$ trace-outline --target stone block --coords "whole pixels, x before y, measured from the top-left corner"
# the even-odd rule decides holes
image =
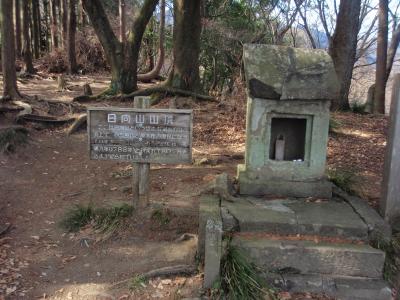
[[[267,282],[271,285],[284,291],[295,293],[300,292],[304,292],[320,294],[325,294],[339,300],[391,300],[391,290],[386,282],[381,279],[375,279],[355,277],[334,276],[315,274],[310,275],[290,274],[268,274],[266,277]]]
[[[220,218],[220,201],[219,196],[215,195],[202,195],[200,199],[199,219],[198,240],[198,256],[201,261],[205,260],[204,259],[205,245],[206,235],[206,228],[207,220],[211,219],[215,220]]]
[[[205,243],[205,248],[204,271],[204,282],[203,286],[207,289],[212,287],[214,283],[219,279],[220,275],[220,264],[222,256],[222,233],[223,235],[222,226],[222,222],[221,218],[217,219],[208,219],[206,224]]]
[[[302,201],[287,205],[296,212],[298,228],[298,233],[302,235],[314,235],[338,237],[351,239],[368,240],[368,227],[346,202],[340,201],[325,201],[318,203],[309,203]]]
[[[238,167],[238,172],[239,190],[241,195],[267,195],[279,197],[294,197],[303,198],[312,197],[329,199],[332,195],[332,186],[331,182],[325,179],[306,181],[293,181],[285,180],[285,176],[282,176],[282,179],[268,179],[270,176],[263,176],[268,172],[263,169],[254,171],[250,170],[243,170],[243,167]],[[295,173],[294,169],[292,172]]]
[[[341,244],[325,243],[317,243],[309,241],[271,240],[265,238],[251,237],[235,236],[232,242],[248,254],[248,255],[263,271],[267,272],[283,270],[289,268],[297,271],[301,274],[319,274],[345,276],[352,276],[381,279],[385,257],[385,253],[366,245]]]
[[[391,239],[391,228],[389,224],[380,216],[376,210],[369,206],[367,201],[355,196],[350,195],[336,186],[333,186],[333,194],[339,197],[348,203],[359,216],[368,227],[368,233],[369,239],[372,243],[381,242],[389,242]]]
[[[224,201],[223,204],[239,223],[239,230],[243,232],[258,231],[266,232],[276,234],[297,234],[297,225],[295,213],[290,208],[286,207],[286,210],[281,208],[285,208],[282,204],[278,203],[273,204],[267,208],[256,206],[250,204],[242,198],[241,201],[237,201],[233,203]]]
[[[385,159],[384,168],[384,174],[382,186],[382,200],[380,204],[381,211],[384,217],[395,229],[400,230],[400,186],[399,182],[400,174],[400,74],[397,74],[394,79],[394,84],[391,103],[389,128]]]
[[[321,100],[326,99],[331,100],[336,98],[338,94],[339,86],[332,60],[326,51],[322,50],[294,48],[282,46],[266,45],[246,44],[244,47],[244,61],[247,84],[249,88],[251,97],[256,98],[289,100],[298,99]]]

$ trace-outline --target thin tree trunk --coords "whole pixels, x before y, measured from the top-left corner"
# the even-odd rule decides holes
[[[388,0],[379,0],[379,8],[378,12],[379,16],[378,25],[377,52],[376,71],[375,86],[375,90],[373,110],[374,113],[378,113],[385,114],[385,100],[386,80],[386,76],[388,41]]]
[[[339,98],[332,103],[332,108],[346,110],[350,108],[349,102],[348,98],[353,70],[356,56],[357,38],[359,27],[359,18],[361,6],[361,0],[353,0],[349,1],[340,1],[339,12],[337,18],[335,31],[332,37],[329,47],[329,54],[331,55],[340,85]]]
[[[16,51],[16,55],[18,58],[21,57],[22,44],[21,39],[21,13],[20,0],[15,0],[15,23],[16,21],[15,27]]]
[[[119,34],[120,36],[120,40],[124,45],[126,42],[126,15],[125,4],[125,0],[119,0],[119,7],[120,25],[120,30]]]
[[[62,40],[62,45],[64,48],[65,49],[67,48],[68,30],[68,25],[69,27],[68,20],[68,7],[67,0],[61,0],[61,18]]]
[[[400,23],[392,34],[392,37],[388,51],[387,58],[386,77],[386,83],[390,75],[394,61],[395,55],[396,57],[396,52],[399,47],[400,41]]]
[[[43,8],[45,23],[45,29],[46,27],[45,35],[45,39],[46,43],[45,47],[47,52],[50,52],[50,35],[49,16],[49,4],[47,0],[44,0],[43,3]]]
[[[51,34],[52,50],[54,50],[58,48],[58,32],[57,17],[57,13],[56,0],[51,0],[49,1],[50,5],[50,18]]]
[[[1,33],[2,41],[1,45],[2,51],[2,61],[3,83],[3,97],[20,98],[21,96],[18,90],[16,80],[15,57],[15,42],[13,20],[13,1],[7,0],[1,0]]]
[[[69,74],[73,74],[77,73],[76,49],[75,48],[75,39],[77,23],[76,16],[76,0],[69,0],[69,12],[68,33],[68,60]]]
[[[169,77],[169,85],[176,88],[193,91],[198,89],[199,81],[199,60],[200,44],[201,22],[200,12],[201,10],[201,0],[174,0],[174,19],[173,38],[174,46],[173,51],[174,65]]]
[[[25,67],[24,71],[31,74],[35,72],[33,65],[32,58],[31,42],[30,33],[31,16],[30,14],[31,2],[30,0],[27,0],[23,1],[23,55],[25,66]]]
[[[32,17],[33,23],[32,21],[33,27],[33,49],[35,59],[39,58],[40,54],[40,23],[39,0],[32,0]]]
[[[164,63],[165,55],[164,41],[165,33],[165,0],[161,0],[160,7],[160,18],[159,47],[159,51],[157,61],[154,67],[150,72],[143,74],[138,74],[138,80],[143,81],[148,81],[153,79],[157,77],[159,74]]]

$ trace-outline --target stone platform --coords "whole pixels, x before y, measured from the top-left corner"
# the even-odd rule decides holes
[[[205,261],[205,287],[210,287],[219,274],[218,260],[222,257],[222,236],[228,233],[232,238],[231,243],[242,250],[252,262],[262,269],[262,274],[269,283],[281,289],[293,292],[308,292],[325,293],[338,299],[390,300],[390,289],[382,277],[385,258],[385,252],[370,246],[380,240],[390,239],[390,227],[364,200],[349,195],[335,187],[332,200],[304,199],[268,199],[245,196],[236,197],[233,202],[224,200],[218,195],[204,195],[201,200],[200,211],[199,244],[199,254]]]

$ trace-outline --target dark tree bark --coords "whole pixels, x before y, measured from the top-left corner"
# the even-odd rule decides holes
[[[174,44],[173,53],[174,62],[172,70],[169,77],[169,85],[176,88],[193,91],[197,90],[199,85],[199,62],[200,44],[201,22],[201,0],[174,0],[174,17],[173,40]]]
[[[75,40],[77,23],[76,10],[76,0],[69,0],[69,10],[68,31],[68,69],[70,74],[74,74],[77,73],[77,64],[76,57]]]
[[[142,6],[137,18],[133,24],[128,37],[126,45],[123,45],[117,38],[112,29],[106,14],[100,0],[83,0],[82,4],[90,20],[99,39],[111,68],[111,84],[109,92],[114,94],[121,92],[126,94],[132,92],[137,89],[137,65],[140,47],[144,31],[159,0],[146,0]]]
[[[52,50],[54,50],[58,48],[58,30],[57,13],[56,0],[51,0],[49,1],[50,7],[50,20],[51,34]]]
[[[385,114],[385,101],[386,79],[387,58],[388,42],[388,0],[379,0],[379,7],[378,14],[379,18],[377,45],[377,52],[376,69],[374,102],[373,107],[373,112],[378,113]]]
[[[68,20],[68,16],[69,12],[68,9],[68,5],[67,0],[61,0],[61,18],[62,40],[62,44],[65,50],[67,48],[68,40],[67,42],[68,36],[68,25],[69,27]]]
[[[157,61],[156,63],[148,73],[142,74],[138,74],[138,80],[144,81],[148,81],[156,78],[159,74],[164,63],[165,53],[164,43],[165,31],[165,0],[161,0],[160,7],[160,20],[159,45],[159,49]]]
[[[126,15],[125,4],[125,0],[119,0],[119,8],[120,26],[120,30],[119,34],[120,36],[120,40],[124,45],[126,42]]]
[[[25,65],[25,67],[24,71],[31,74],[35,72],[33,65],[32,56],[31,43],[30,32],[31,16],[30,11],[31,13],[31,2],[30,0],[26,0],[24,1],[23,2],[23,57]]]
[[[35,59],[39,58],[40,54],[40,37],[41,33],[40,26],[40,17],[39,0],[32,0],[32,10],[33,38],[33,50]]]
[[[13,1],[7,0],[1,0],[1,33],[2,41],[1,45],[2,55],[3,88],[3,97],[19,98],[21,97],[17,87],[16,79],[15,58],[15,42],[13,20]]]
[[[339,98],[332,103],[332,108],[346,110],[350,108],[348,99],[351,81],[356,55],[357,41],[357,37],[359,29],[359,19],[361,4],[361,0],[353,0],[349,1],[340,1],[339,10],[336,23],[335,31],[332,37],[329,47],[329,53],[332,58],[340,85]]]
[[[22,45],[21,38],[22,38],[21,31],[21,11],[20,0],[15,0],[15,22],[16,22],[15,26],[16,52],[16,56],[19,57],[21,56]]]
[[[45,39],[45,45],[44,45],[47,52],[51,51],[50,50],[50,42],[51,44],[50,37],[50,31],[49,18],[50,20],[49,11],[49,4],[48,0],[43,0],[43,15],[45,22],[45,33],[44,31]]]

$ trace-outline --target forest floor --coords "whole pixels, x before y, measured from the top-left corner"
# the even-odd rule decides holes
[[[194,110],[193,156],[195,163],[191,165],[152,165],[150,175],[150,194],[151,208],[140,212],[133,218],[131,223],[109,238],[87,227],[77,233],[67,233],[58,225],[68,209],[77,204],[91,204],[97,207],[107,206],[113,203],[131,203],[130,184],[130,163],[95,161],[89,160],[86,132],[82,131],[70,136],[66,134],[67,125],[55,127],[45,127],[26,122],[25,126],[30,129],[30,142],[24,147],[18,148],[15,154],[0,155],[0,226],[10,223],[11,229],[0,237],[0,299],[178,299],[199,297],[202,291],[201,287],[202,281],[201,272],[195,275],[152,279],[147,283],[132,285],[133,276],[158,268],[179,265],[194,265],[197,242],[199,192],[217,175],[224,172],[235,176],[237,164],[242,163],[245,147],[245,95],[241,87],[220,103],[193,102],[187,101],[183,105]],[[356,175],[353,188],[375,207],[379,198],[384,154],[387,117],[344,113],[332,113],[339,126],[330,136],[328,154],[328,168],[351,171]],[[20,91],[31,96],[38,95],[40,99],[59,100],[69,103],[74,96],[80,95],[83,83],[90,83],[95,93],[99,92],[107,86],[109,78],[101,76],[69,78],[69,91],[57,92],[56,78],[41,78],[25,79],[19,82]],[[84,104],[95,106],[131,106],[131,103],[107,101]],[[283,292],[281,299],[326,299],[321,297],[308,295],[290,295]],[[164,101],[157,106],[168,107],[168,102]],[[179,238],[187,232],[186,238]]]

